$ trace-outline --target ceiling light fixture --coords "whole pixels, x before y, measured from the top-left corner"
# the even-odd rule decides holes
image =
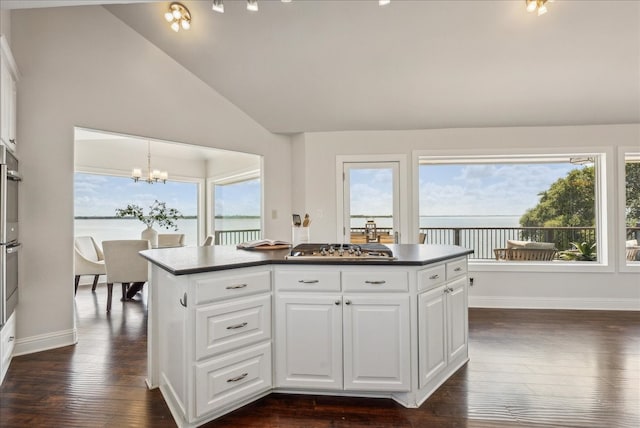
[[[223,0],[214,0],[213,2],[212,9],[217,12],[222,13],[224,13],[224,7]]]
[[[247,7],[246,5],[247,10],[256,12],[257,10],[258,12],[258,5],[257,0],[247,0]]]
[[[165,184],[168,178],[168,172],[164,171],[157,170],[152,170],[151,167],[150,141],[148,141],[147,171],[146,178],[142,179],[142,170],[139,168],[134,168],[132,171],[131,178],[136,182],[141,180],[151,184],[158,182]]]
[[[528,12],[532,12],[537,11],[537,15],[539,16],[545,14],[547,11],[546,3],[548,2],[550,3],[554,1],[552,0],[525,0],[526,4],[526,8]]]
[[[384,6],[390,4],[391,0],[379,0],[379,6]]]
[[[179,3],[175,2],[170,4],[168,13],[167,11],[164,16],[166,21],[170,24],[171,29],[177,33],[181,28],[185,30],[189,30],[190,28],[191,16],[189,11],[186,7]]]

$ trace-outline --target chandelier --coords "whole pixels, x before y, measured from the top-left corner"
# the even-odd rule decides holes
[[[526,8],[528,12],[532,12],[537,11],[537,15],[539,16],[544,14],[547,12],[546,3],[548,2],[550,3],[554,1],[552,0],[525,0],[526,4]]]
[[[169,11],[165,13],[165,20],[169,23],[172,30],[178,32],[181,28],[185,30],[190,30],[191,16],[189,10],[184,6],[179,3],[175,2],[170,4]]]
[[[150,141],[148,141],[147,171],[146,175],[143,179],[142,170],[139,168],[134,168],[132,171],[131,178],[136,182],[141,180],[146,182],[150,184],[157,182],[161,182],[165,184],[168,178],[168,171],[161,171],[156,169],[152,170],[151,167]]]

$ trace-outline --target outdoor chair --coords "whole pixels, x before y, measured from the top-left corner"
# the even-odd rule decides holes
[[[208,235],[203,244],[203,246],[210,246],[214,245],[214,236],[212,235]]]
[[[638,246],[638,241],[636,240],[630,240],[626,241],[626,260],[629,261],[637,261],[638,259],[638,255],[640,251],[640,246]]]
[[[493,250],[497,261],[553,261],[557,253],[557,250],[554,243],[525,241],[507,240],[507,248],[499,248]]]

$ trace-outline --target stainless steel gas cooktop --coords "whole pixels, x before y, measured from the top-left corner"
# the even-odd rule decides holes
[[[377,243],[367,244],[336,244],[309,243],[298,245],[294,247],[286,258],[292,260],[315,260],[338,261],[369,261],[373,260],[380,261],[390,261],[395,260],[393,253],[389,247]]]

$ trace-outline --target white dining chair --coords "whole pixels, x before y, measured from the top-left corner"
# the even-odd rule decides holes
[[[184,246],[184,240],[185,234],[158,234],[158,248],[180,247]]]
[[[148,240],[113,240],[102,242],[106,267],[107,283],[107,313],[111,311],[113,283],[121,283],[122,287],[122,301],[126,300],[126,293],[131,283],[143,283],[148,281],[148,265],[146,260],[138,252],[149,249],[150,245]]]
[[[92,291],[95,291],[98,281],[100,275],[105,275],[106,271],[103,252],[91,236],[81,236],[74,239],[74,265],[75,287],[74,294],[77,293],[80,277],[83,275],[94,275]]]

